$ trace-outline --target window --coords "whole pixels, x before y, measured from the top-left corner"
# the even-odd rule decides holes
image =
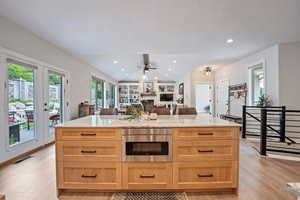
[[[95,105],[95,109],[98,111],[102,108],[104,107],[104,81],[93,77],[92,79],[91,90],[91,104]]]
[[[263,64],[261,63],[250,68],[250,83],[251,83],[250,87],[250,91],[251,105],[256,105],[258,101],[259,97],[265,95],[265,77]]]
[[[115,85],[111,83],[108,83],[106,89],[106,103],[107,107],[112,108],[116,107],[115,106]]]

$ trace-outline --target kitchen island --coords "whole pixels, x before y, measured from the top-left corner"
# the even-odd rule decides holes
[[[122,116],[90,116],[70,121],[56,127],[56,163],[58,195],[65,191],[71,192],[108,191],[198,191],[208,192],[213,191],[235,192],[238,188],[239,170],[239,143],[240,125],[206,115],[173,116],[159,116],[157,120],[124,120]]]

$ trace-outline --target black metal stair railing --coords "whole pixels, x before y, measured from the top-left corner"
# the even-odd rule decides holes
[[[266,155],[268,151],[283,153],[300,154],[300,110],[287,110],[285,106],[275,107],[265,107],[247,106],[243,106],[243,120],[242,137],[245,138],[250,137],[254,137],[259,138],[260,146],[260,155]]]

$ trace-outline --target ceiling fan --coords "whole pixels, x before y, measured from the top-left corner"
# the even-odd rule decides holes
[[[149,70],[154,70],[159,69],[154,65],[156,64],[150,63],[150,61],[149,54],[142,54],[143,58],[143,65],[142,70],[143,68],[143,73],[145,76],[145,73],[151,71]]]

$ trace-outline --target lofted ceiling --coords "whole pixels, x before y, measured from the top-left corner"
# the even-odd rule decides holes
[[[156,76],[160,79],[181,79],[183,74],[197,67],[209,64],[216,65],[221,65],[274,44],[283,42],[300,41],[300,0],[294,0],[164,0],[112,0],[106,1],[100,0],[0,0],[0,15],[5,17],[20,25],[42,38],[64,49],[77,56],[118,80],[130,80],[141,79],[141,69],[136,68],[141,62],[141,53],[149,53],[151,61],[156,63],[160,68],[150,76]],[[234,42],[230,44],[225,43],[228,38],[233,38]],[[178,61],[174,65],[173,60]]]

